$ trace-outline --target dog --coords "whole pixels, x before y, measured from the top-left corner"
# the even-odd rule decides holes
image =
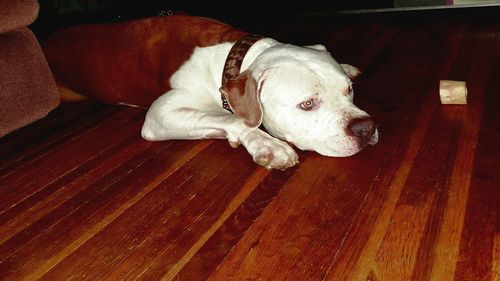
[[[372,118],[353,103],[353,80],[360,72],[355,66],[338,63],[322,44],[302,46],[283,43],[271,38],[253,35],[212,19],[182,15],[151,18],[111,24],[90,24],[71,27],[51,35],[43,44],[44,51],[58,84],[106,103],[118,103],[148,107],[141,133],[143,138],[150,141],[178,139],[227,139],[232,147],[243,145],[256,163],[269,169],[286,169],[298,163],[298,156],[291,145],[303,150],[310,150],[326,156],[343,157],[354,155],[368,145],[377,144],[378,131]]]

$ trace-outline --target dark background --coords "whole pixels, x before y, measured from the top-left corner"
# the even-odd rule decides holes
[[[208,4],[203,1],[159,0],[146,1],[134,0],[40,0],[41,7],[39,17],[32,27],[37,36],[43,37],[53,31],[69,25],[88,22],[110,22],[127,20],[144,17],[169,15],[174,14],[186,14],[211,17],[235,25],[245,27],[248,23],[273,20],[278,18],[300,16],[321,13],[334,13],[341,10],[371,8],[390,8],[393,0],[381,0],[375,1],[365,0],[335,1],[319,0],[310,0],[306,2],[286,1],[264,1],[260,0],[248,1],[212,1]]]
[[[309,0],[300,2],[279,0],[275,1],[264,0],[242,1],[218,1],[146,0],[40,0],[40,12],[38,18],[30,27],[38,38],[42,40],[49,34],[64,27],[81,23],[114,22],[154,16],[165,16],[173,14],[185,14],[215,18],[249,32],[271,35],[266,27],[271,25],[275,26],[281,22],[300,24],[302,20],[316,16],[327,17],[331,20],[343,21],[361,15],[370,14],[371,10],[379,13],[401,13],[403,17],[415,8],[431,8],[435,7],[440,9],[423,10],[420,14],[425,15],[435,13],[439,13],[443,10],[462,10],[456,12],[460,17],[474,12],[479,8],[442,9],[448,0]],[[498,12],[498,9],[488,9],[481,10],[489,13]]]

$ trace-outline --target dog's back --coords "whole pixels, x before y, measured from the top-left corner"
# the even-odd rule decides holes
[[[48,62],[54,74],[56,81],[63,87],[106,103],[124,103],[147,107],[158,97],[170,89],[169,82],[170,77],[191,55],[195,47],[202,47],[224,42],[235,41],[245,33],[227,25],[211,19],[189,16],[177,15],[175,16],[148,18],[126,22],[109,24],[93,24],[73,26],[53,34],[44,41],[43,48]]]

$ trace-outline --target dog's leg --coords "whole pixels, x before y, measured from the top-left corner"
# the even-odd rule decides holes
[[[176,90],[172,90],[153,103],[148,112],[142,130],[142,135],[145,140],[192,139],[225,138],[231,143],[241,143],[252,156],[254,161],[258,164],[267,168],[285,169],[298,163],[298,157],[295,151],[285,142],[275,138],[263,131],[257,128],[250,128],[244,124],[243,120],[221,108],[215,108],[211,110],[182,106],[185,102],[176,102],[175,93]]]

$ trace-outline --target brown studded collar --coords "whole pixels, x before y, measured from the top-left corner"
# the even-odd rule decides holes
[[[232,47],[226,59],[223,71],[222,78],[222,86],[229,80],[234,79],[240,74],[241,65],[246,54],[253,44],[264,37],[253,34],[247,34],[236,41]],[[223,108],[231,112],[232,112],[228,102],[227,97],[223,94],[221,94],[222,104]]]

